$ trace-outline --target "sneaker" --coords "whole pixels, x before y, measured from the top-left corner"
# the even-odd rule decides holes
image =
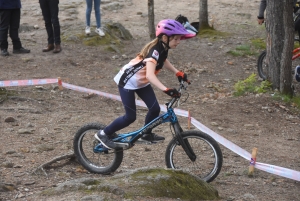
[[[153,133],[148,133],[150,134],[146,133],[148,134],[143,134],[143,136],[141,138],[142,141],[156,142],[165,140],[165,138],[161,136],[159,136]]]
[[[109,136],[105,134],[103,135],[100,134],[101,130],[100,130],[94,135],[96,139],[102,143],[102,145],[109,149],[114,149],[116,148],[116,144],[111,140]]]
[[[297,82],[300,82],[300,66],[296,66],[295,71],[295,78]]]
[[[105,36],[105,34],[102,28],[100,27],[101,28],[96,28],[95,31],[97,33],[101,36]]]
[[[16,54],[30,53],[30,50],[26,49],[22,47],[18,49],[13,49],[13,53]]]
[[[90,27],[88,25],[85,29],[85,33],[86,35],[90,35],[91,31],[90,32]]]
[[[2,49],[1,52],[1,56],[8,56],[9,54],[7,50],[8,49]]]
[[[113,134],[108,136],[111,140],[112,139],[119,137],[118,134],[114,133]]]

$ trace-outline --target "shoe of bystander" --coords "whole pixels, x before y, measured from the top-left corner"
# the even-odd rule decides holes
[[[8,53],[7,49],[2,49],[1,52],[1,56],[9,56],[9,51]]]
[[[30,53],[30,50],[26,49],[22,47],[19,49],[13,49],[13,53],[16,54]]]
[[[105,34],[101,26],[100,28],[96,28],[95,31],[95,32],[101,36],[105,36]]]
[[[90,32],[90,27],[88,25],[85,29],[85,33],[86,35],[90,35],[91,31]]]

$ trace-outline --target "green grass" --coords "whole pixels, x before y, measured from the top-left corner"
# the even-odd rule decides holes
[[[251,46],[246,44],[245,45],[241,45],[236,47],[235,50],[230,50],[228,53],[234,56],[241,56],[252,55],[256,55],[257,53],[251,50]]]
[[[275,93],[273,97],[274,99],[278,101],[282,101],[295,107],[299,109],[300,109],[300,96],[293,96],[292,98],[286,95],[281,94],[277,93]]]
[[[229,33],[223,32],[216,30],[214,28],[208,27],[210,28],[202,29],[200,30],[198,34],[198,37],[206,38],[215,39],[227,37],[231,36],[230,35]]]
[[[234,96],[241,96],[247,93],[265,93],[271,89],[271,83],[268,81],[263,81],[259,83],[256,78],[257,76],[256,74],[252,73],[249,77],[244,80],[238,81],[234,86]]]
[[[255,47],[254,48],[261,50],[267,49],[266,48],[266,43],[264,39],[260,38],[253,38],[255,39],[251,39],[251,45]]]
[[[264,93],[268,92],[272,90],[272,84],[268,81],[266,81],[258,82],[256,78],[257,76],[256,74],[252,73],[249,77],[244,80],[241,80],[234,84],[234,91],[233,95],[236,96],[240,96],[244,95],[248,93],[257,94]],[[300,109],[300,96],[296,96],[290,97],[289,96],[278,93],[274,93],[273,98],[274,99],[278,101],[284,102],[293,106],[299,109]]]
[[[255,39],[251,39],[249,43],[240,45],[238,46],[233,50],[228,51],[227,53],[232,55],[233,56],[237,57],[238,56],[257,56],[261,50],[265,49],[266,48],[266,44],[264,40],[260,38],[253,38]]]

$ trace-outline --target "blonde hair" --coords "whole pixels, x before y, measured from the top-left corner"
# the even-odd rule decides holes
[[[145,45],[140,52],[139,52],[137,56],[141,59],[144,59],[146,57],[149,52],[149,51],[152,47],[158,43],[159,39],[160,38],[155,38],[155,39]]]
[[[162,36],[160,37],[162,38],[157,37],[153,40],[144,46],[143,48],[137,55],[140,59],[144,59],[148,54],[151,48],[156,45],[159,41],[160,40],[164,41],[165,43],[167,39],[168,40],[170,41],[173,40],[174,36],[174,35],[167,37],[169,36],[164,35]]]

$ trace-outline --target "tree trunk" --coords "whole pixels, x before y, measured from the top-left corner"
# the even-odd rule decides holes
[[[292,12],[293,6],[293,0],[287,0],[279,1],[267,0],[266,18],[267,32],[267,57],[266,57],[268,65],[267,79],[273,84],[273,89],[279,89],[281,93],[289,95],[292,94],[291,83],[291,72],[293,41],[293,37],[294,31],[292,30],[293,26]]]
[[[200,5],[199,14],[199,30],[207,28],[210,28],[208,21],[208,5],[207,0],[199,0],[199,7]]]
[[[293,8],[294,0],[284,0],[284,14],[283,14],[284,32],[285,37],[282,55],[281,62],[281,66],[280,71],[281,69],[280,78],[280,92],[287,95],[291,97],[293,96],[292,81],[292,76],[291,72],[294,67],[293,65],[292,67],[292,59],[291,61],[294,41],[294,29],[293,12]]]
[[[155,29],[154,18],[155,18],[154,13],[154,0],[148,0],[148,23],[149,33],[150,39],[154,39],[156,37],[155,33]]]
[[[268,71],[267,78],[273,85],[273,89],[279,89],[280,85],[280,70],[281,58],[283,50],[284,38],[283,10],[284,5],[284,1],[279,1],[267,0],[266,19],[267,19],[266,23],[267,27],[267,55]]]

